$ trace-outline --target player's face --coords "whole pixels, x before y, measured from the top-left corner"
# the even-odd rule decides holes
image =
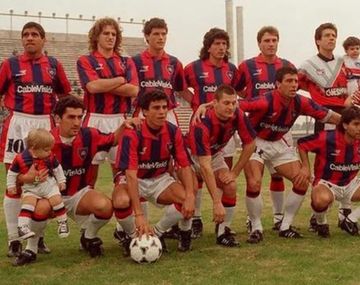
[[[23,31],[22,36],[22,43],[25,53],[33,57],[38,56],[42,53],[43,47],[45,43],[45,38],[41,38],[40,32],[35,28],[28,28]]]
[[[225,39],[215,39],[208,50],[210,59],[219,60],[223,59],[225,57],[228,47],[227,43]]]
[[[282,81],[277,83],[278,90],[279,90],[281,95],[285,97],[289,97],[290,98],[295,97],[297,89],[298,89],[298,75],[296,74],[285,74]]]
[[[166,121],[168,109],[168,104],[166,100],[161,100],[157,101],[154,101],[150,103],[149,108],[148,110],[143,110],[143,113],[146,119],[146,121],[151,128],[157,129],[162,127]]]
[[[105,26],[98,37],[97,42],[97,47],[99,51],[113,51],[114,49],[115,44],[117,35],[116,29],[111,25],[106,25],[108,26]]]
[[[75,136],[78,134],[81,126],[83,114],[83,110],[80,108],[66,108],[65,112],[61,118],[58,118],[59,127],[61,136],[68,138]]]
[[[167,37],[167,33],[166,29],[162,28],[153,28],[150,34],[145,36],[146,39],[150,48],[156,50],[156,51],[160,51],[164,49],[166,42]]]
[[[319,47],[319,51],[323,50],[332,52],[334,50],[336,46],[336,42],[337,36],[335,31],[331,29],[326,29],[322,31],[322,34],[321,39],[317,40],[316,41],[316,42]]]
[[[260,43],[258,43],[259,48],[262,54],[267,57],[276,55],[278,46],[278,37],[267,32],[262,36]]]
[[[32,154],[35,158],[44,159],[49,157],[51,153],[51,150],[53,146],[49,146],[51,147],[47,147],[42,149],[33,149],[31,150]]]
[[[232,95],[227,94],[223,94],[223,96],[219,99],[221,100],[214,100],[214,109],[216,114],[219,119],[224,120],[230,119],[234,114],[237,104],[237,95],[235,94],[230,94]]]
[[[358,119],[354,119],[348,124],[343,124],[343,126],[345,130],[345,134],[351,139],[359,140],[360,138],[360,120]]]
[[[354,45],[356,46],[351,46],[346,50],[346,54],[351,58],[354,59],[358,59],[360,54],[360,46],[358,45]]]

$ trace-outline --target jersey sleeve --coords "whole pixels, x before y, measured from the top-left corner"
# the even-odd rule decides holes
[[[80,81],[81,84],[83,88],[85,88],[87,83],[99,79],[99,77],[95,69],[96,68],[93,68],[87,56],[82,56],[78,59],[77,64],[77,69]]]
[[[6,93],[9,86],[11,77],[10,74],[11,74],[10,69],[9,61],[8,60],[5,60],[1,63],[0,68],[0,94],[2,95]]]
[[[135,131],[126,129],[120,136],[116,159],[116,165],[117,169],[122,170],[138,170],[138,149],[139,141]]]
[[[97,151],[97,152],[102,151],[109,151],[112,146],[114,146],[115,141],[115,137],[114,133],[103,133],[100,131],[96,129],[92,129],[95,130],[97,130],[93,133],[94,137],[93,139],[95,143],[96,141]]]
[[[193,155],[198,156],[206,156],[211,155],[210,142],[210,136],[208,131],[202,122],[200,123],[195,124],[197,125],[191,127],[189,136],[191,151]]]
[[[252,142],[255,138],[256,137],[256,133],[251,124],[249,119],[245,113],[240,109],[238,109],[237,112],[237,131],[240,137],[243,144],[248,144]]]
[[[182,91],[186,89],[185,75],[182,63],[178,60],[177,59],[175,70],[175,76],[174,80],[175,84],[174,89],[176,91]]]
[[[329,114],[330,116],[330,110],[316,103],[316,102],[309,98],[303,97],[305,96],[300,96],[301,100],[301,114],[310,116],[318,120],[327,121],[327,118]]]
[[[59,163],[58,166],[55,168],[53,170],[54,175],[58,183],[64,183],[66,182],[66,178],[64,174],[62,166]]]
[[[137,86],[139,85],[138,76],[135,63],[134,62],[132,58],[128,57],[127,59],[126,57],[126,65],[125,78],[128,84],[129,83]]]
[[[297,144],[299,149],[309,152],[318,153],[322,147],[322,139],[324,132],[320,132],[320,133],[315,134],[298,139]]]
[[[60,95],[66,95],[70,93],[71,91],[71,86],[66,74],[62,65],[58,60],[57,62],[57,76],[56,89],[56,93]]]

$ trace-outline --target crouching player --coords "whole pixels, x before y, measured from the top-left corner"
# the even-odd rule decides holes
[[[360,201],[360,180],[357,176],[360,165],[360,109],[356,107],[350,107],[344,110],[339,126],[334,130],[323,131],[319,133],[299,139],[298,144],[299,154],[302,161],[302,171],[306,173],[310,178],[310,166],[308,152],[312,152],[316,154],[315,158],[313,187],[311,195],[311,206],[314,211],[317,222],[317,231],[319,236],[326,238],[330,236],[326,215],[327,210],[334,200],[340,201],[342,203],[349,204],[353,201]],[[360,217],[360,206],[349,215],[342,220],[339,227],[352,235],[359,235],[358,225],[357,222]]]
[[[215,92],[215,97],[213,101],[213,108],[206,111],[205,116],[199,121],[195,122],[190,126],[189,141],[192,154],[194,158],[196,170],[201,173],[202,178],[205,182],[213,201],[213,219],[216,224],[216,243],[228,247],[234,247],[239,245],[230,227],[236,203],[236,179],[246,163],[255,149],[255,133],[246,115],[237,106],[237,95],[235,89],[228,85],[220,85]],[[230,170],[225,162],[222,152],[225,146],[233,136],[237,130],[243,144],[241,154],[235,166]]]
[[[115,179],[115,185],[113,195],[113,205],[116,217],[126,234],[123,239],[124,255],[128,255],[130,240],[138,234],[153,232],[149,227],[141,209],[139,197],[143,197],[155,205],[161,207],[166,205],[164,215],[154,227],[154,233],[161,239],[165,252],[166,248],[162,235],[171,227],[179,222],[179,236],[178,251],[187,251],[191,249],[191,220],[194,210],[194,198],[192,174],[189,155],[186,150],[180,129],[166,120],[169,104],[169,100],[166,94],[160,90],[148,92],[142,99],[140,103],[145,120],[141,122],[137,129],[125,129],[120,138],[116,161],[116,165],[119,171]],[[179,167],[181,185],[167,172],[171,156]]]

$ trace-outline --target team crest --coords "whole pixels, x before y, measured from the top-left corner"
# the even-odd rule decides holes
[[[56,74],[56,69],[54,68],[47,68],[47,71],[51,78],[55,78]]]
[[[167,67],[166,67],[168,72],[170,73],[168,74],[172,74],[174,71],[174,67],[171,65],[167,65]]]
[[[233,72],[231,71],[227,71],[226,73],[227,77],[231,80],[233,79]]]
[[[125,64],[121,61],[120,63],[119,61],[119,64],[122,70],[126,70],[126,68]]]
[[[98,66],[94,69],[97,70],[103,70],[104,68],[103,69],[103,64],[102,63],[98,63]]]
[[[81,159],[84,160],[85,160],[86,156],[87,158],[88,152],[88,147],[82,147],[84,148],[79,148],[78,150],[78,154]]]

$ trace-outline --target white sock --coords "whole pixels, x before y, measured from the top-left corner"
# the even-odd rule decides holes
[[[201,210],[202,194],[202,189],[198,189],[195,196],[195,205],[194,218],[201,218]]]
[[[319,212],[315,212],[314,210],[315,219],[316,217],[317,224],[322,225],[327,224],[327,219],[326,212],[328,211]]]
[[[283,213],[284,201],[284,192],[274,191],[270,191],[271,201],[272,199],[272,205],[274,217],[274,223],[279,221],[278,220],[277,218],[275,221],[275,217],[277,214],[281,214]]]
[[[18,220],[18,225],[19,227],[27,225],[30,226],[31,218],[26,216],[23,216],[19,215]],[[28,204],[24,204],[22,205],[21,206],[21,210],[27,210],[29,212],[33,213],[35,209],[35,206]]]
[[[35,236],[31,238],[27,239],[27,242],[26,249],[30,250],[35,253],[37,254],[38,250],[38,243],[40,236],[42,236],[47,224],[47,220],[43,221],[37,221],[31,220],[31,222],[30,227],[33,232],[35,232]]]
[[[261,216],[263,205],[263,203],[261,195],[258,195],[258,196],[254,198],[246,196],[245,200],[249,218],[251,222],[252,227],[252,231],[258,230],[263,231],[263,229],[261,221]]]
[[[58,222],[66,221],[67,219],[67,215],[65,210],[65,213],[61,215],[56,217]],[[53,210],[55,211],[59,210],[63,208],[65,208],[64,203],[62,202],[57,205],[53,206]]]
[[[348,218],[353,222],[358,222],[358,220],[360,217],[360,207],[358,207],[354,209],[350,215],[348,215]]]
[[[174,204],[165,207],[165,211],[164,214],[158,223],[155,225],[154,230],[157,236],[160,236],[172,226],[178,223],[178,221],[182,219],[183,215],[177,210]]]
[[[224,222],[220,223],[218,229],[218,236],[219,236],[224,233],[225,229],[225,227],[230,227],[234,212],[235,208],[235,206],[233,207],[224,207],[225,209],[225,213]]]
[[[283,219],[280,229],[280,231],[283,231],[289,229],[291,224],[292,224],[293,220],[299,209],[305,197],[305,195],[301,195],[294,193],[296,192],[291,191],[288,195],[285,202],[284,216]]]
[[[9,241],[16,240],[18,237],[18,229],[17,231],[18,223],[18,217],[20,212],[21,206],[21,199],[17,198],[10,198],[6,196],[5,195],[3,202],[4,212]]]
[[[141,205],[142,209],[145,219],[148,219],[149,214],[149,210],[148,207],[149,209],[148,201],[141,201]]]
[[[187,219],[187,220],[183,218],[178,222],[179,229],[182,231],[187,231],[191,230],[192,223],[192,219]]]
[[[109,219],[100,219],[96,217],[95,216],[94,214],[90,214],[89,217],[89,222],[84,234],[84,237],[88,239],[92,239],[96,237],[99,230],[102,227],[109,222]]]
[[[125,231],[130,237],[133,237],[135,233],[136,228],[135,225],[135,220],[133,215],[130,215],[123,219],[117,219],[117,224],[120,224],[121,228],[121,230]]]

